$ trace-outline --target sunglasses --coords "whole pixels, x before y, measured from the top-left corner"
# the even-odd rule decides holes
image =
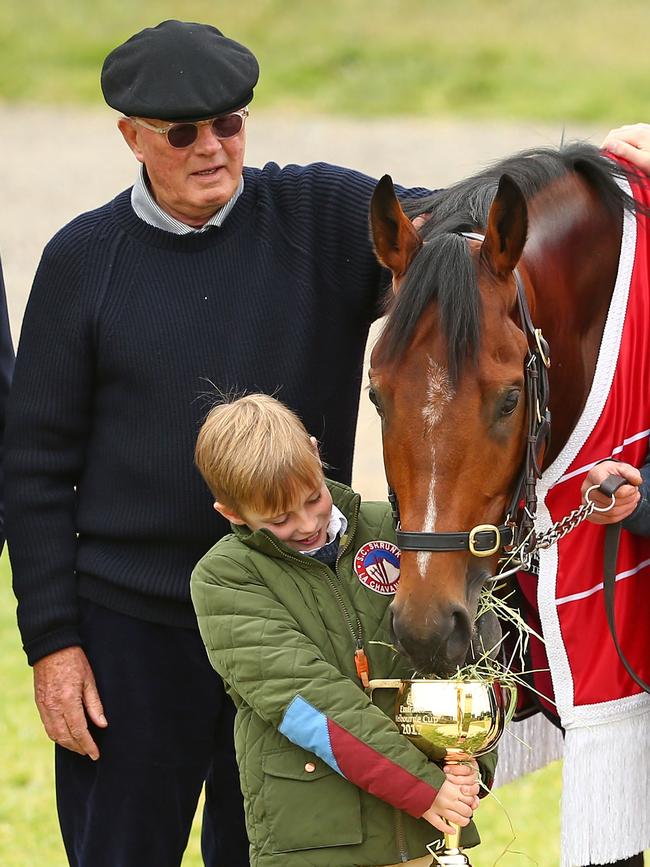
[[[156,126],[136,117],[130,117],[131,121],[140,126],[149,130],[165,136],[170,146],[177,149],[181,149],[191,146],[197,139],[199,132],[199,127],[208,125],[216,138],[222,140],[234,137],[242,130],[245,120],[249,113],[248,108],[244,108],[232,113],[194,122],[178,122],[169,124],[165,126]]]

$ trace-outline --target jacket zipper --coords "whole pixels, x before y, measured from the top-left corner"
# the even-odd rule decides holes
[[[327,571],[327,580],[336,598],[343,613],[354,642],[355,648],[354,658],[357,674],[364,688],[368,687],[369,681],[369,667],[367,657],[365,653],[363,637],[363,632],[361,623],[355,611],[356,625],[355,625],[339,590],[332,578],[329,568]]]
[[[356,628],[352,625],[352,620],[338,589],[330,578],[330,572],[328,568],[328,580],[337,598],[347,620],[355,645],[355,666],[358,678],[365,690],[369,684],[369,663],[365,652],[362,626],[359,618],[355,610]],[[356,515],[354,521],[350,521],[345,544],[339,547],[333,571],[340,584],[340,578],[338,569],[341,557],[345,554],[356,531]]]
[[[357,616],[357,631],[353,630],[350,616],[336,588],[333,584],[327,570],[330,583],[345,614],[350,629],[356,642],[355,660],[358,676],[365,689],[369,682],[369,670],[368,661],[365,653],[361,623]],[[409,860],[409,856],[404,829],[402,812],[394,807],[396,843],[400,862],[404,863]],[[356,523],[352,527],[352,521],[349,530],[348,541],[339,550],[335,564],[335,572],[338,578],[338,568],[341,557],[348,549],[356,528]]]
[[[395,821],[396,843],[400,862],[404,863],[409,860],[409,854],[406,842],[403,823],[403,813],[398,809],[394,807]]]

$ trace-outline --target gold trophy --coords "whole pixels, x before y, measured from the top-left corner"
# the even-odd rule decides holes
[[[397,689],[395,721],[400,731],[431,759],[436,762],[457,763],[481,756],[495,748],[516,708],[516,688],[498,681],[417,679],[409,680],[386,679],[370,681],[368,689],[371,696],[375,689]],[[431,867],[437,863],[441,867],[471,867],[470,861],[460,847],[460,827],[452,834],[445,834],[444,849],[435,852],[436,844],[431,844],[427,847],[434,858]]]

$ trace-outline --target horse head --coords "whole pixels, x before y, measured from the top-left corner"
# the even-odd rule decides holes
[[[503,175],[489,212],[484,238],[431,228],[424,241],[402,210],[388,175],[378,183],[371,205],[371,230],[377,257],[393,273],[393,293],[386,325],[371,354],[370,397],[381,416],[384,460],[388,482],[397,498],[402,531],[433,533],[471,532],[467,550],[403,550],[399,588],[391,606],[395,641],[419,671],[447,675],[465,663],[474,638],[487,650],[497,642],[500,634],[496,618],[480,617],[477,633],[474,625],[480,593],[485,581],[495,573],[499,553],[486,530],[480,545],[481,526],[502,523],[524,456],[527,416],[523,371],[529,343],[520,325],[515,272],[527,238],[527,203],[516,182]]]

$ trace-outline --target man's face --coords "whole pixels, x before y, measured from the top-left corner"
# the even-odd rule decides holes
[[[202,226],[223,205],[233,196],[239,184],[242,172],[245,148],[245,127],[235,136],[221,140],[216,137],[208,124],[199,126],[196,142],[185,148],[173,148],[164,136],[138,125],[128,118],[121,118],[118,122],[119,129],[138,160],[145,165],[154,198],[162,209],[180,221],[191,226]],[[164,127],[170,122],[155,119],[143,118],[149,124]]]

